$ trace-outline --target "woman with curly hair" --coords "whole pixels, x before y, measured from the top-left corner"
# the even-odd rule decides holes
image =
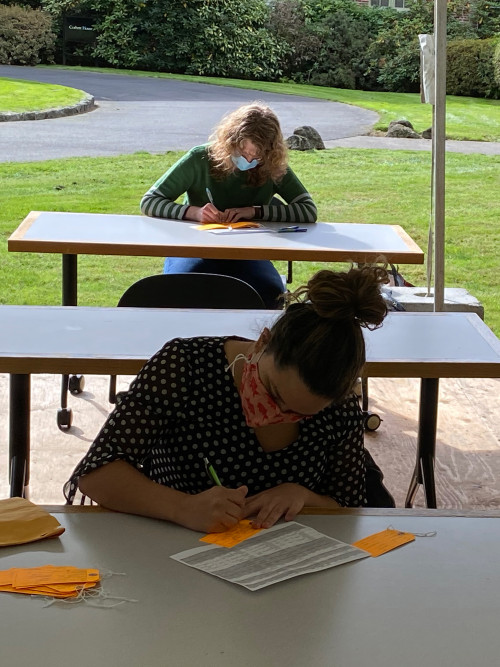
[[[148,216],[179,220],[203,222],[236,222],[240,220],[257,220],[290,223],[314,223],[317,218],[316,207],[310,195],[287,163],[287,149],[276,114],[268,107],[259,102],[242,106],[224,117],[218,125],[207,144],[192,148],[157,181],[141,199],[141,212]],[[279,308],[279,298],[284,290],[280,276],[269,260],[216,260],[196,258],[166,258],[164,273],[194,272],[213,273],[234,276],[252,285],[260,295],[268,308]],[[176,198],[185,193],[184,204],[176,204]],[[273,199],[277,193],[283,201]]]

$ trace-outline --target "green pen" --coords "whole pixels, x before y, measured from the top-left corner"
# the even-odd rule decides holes
[[[208,459],[205,457],[203,458],[207,472],[212,479],[216,486],[222,486],[217,474],[214,469],[212,465],[210,464]]]

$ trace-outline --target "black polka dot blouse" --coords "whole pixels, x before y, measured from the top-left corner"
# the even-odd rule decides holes
[[[198,337],[189,339],[173,339],[147,362],[123,398],[110,415],[85,457],[79,463],[65,486],[65,497],[72,503],[78,488],[79,477],[115,460],[124,460],[154,481],[185,493],[197,494],[214,485],[205,468],[203,457],[208,458],[223,485],[233,489],[246,484],[251,495],[284,483],[299,484],[318,494],[330,496],[342,506],[363,506],[365,502],[365,468],[362,416],[357,399],[353,396],[338,406],[330,406],[311,418],[299,422],[299,438],[281,450],[268,452],[262,449],[253,429],[247,426],[236,386],[225,355],[224,344],[227,338]]]

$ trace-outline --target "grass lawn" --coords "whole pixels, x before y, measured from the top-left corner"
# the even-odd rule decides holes
[[[8,78],[0,78],[0,112],[5,111],[15,112],[47,110],[77,104],[85,97],[85,92],[77,89],[51,84],[17,80]]]
[[[130,70],[117,70],[109,68],[86,68],[72,67],[71,69],[137,76],[145,76],[186,80],[203,83],[258,90],[275,93],[305,96],[349,104],[372,110],[380,115],[379,121],[375,124],[374,129],[385,131],[392,120],[403,119],[411,121],[416,131],[421,132],[432,125],[432,107],[427,104],[421,104],[419,94],[388,93],[341,89],[299,84],[250,81],[212,77],[206,77],[146,72]],[[446,132],[449,139],[487,141],[500,141],[500,100],[488,100],[477,98],[447,96]]]
[[[0,304],[60,304],[61,278],[61,255],[7,252],[7,238],[31,210],[47,210],[137,214],[139,201],[143,193],[182,153],[170,152],[161,156],[143,153],[113,158],[75,158],[34,163],[0,163],[0,178],[3,186],[0,193]],[[292,152],[291,164],[310,191],[318,206],[320,221],[401,224],[425,251],[429,216],[431,154],[427,152],[333,149],[303,153]],[[446,170],[447,205],[446,286],[464,287],[484,303],[486,323],[500,336],[500,235],[498,231],[500,216],[500,156],[448,154]],[[113,306],[127,286],[139,278],[162,270],[162,258],[139,258],[80,256],[79,261],[79,304]],[[294,262],[294,285],[301,283],[325,264]],[[408,265],[399,268],[410,281],[419,285],[425,285],[425,267]],[[280,272],[285,273],[285,262],[276,262]],[[332,264],[329,268],[338,269],[340,264]]]

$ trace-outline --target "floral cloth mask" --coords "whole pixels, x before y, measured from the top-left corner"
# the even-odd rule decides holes
[[[291,412],[283,412],[266,389],[260,378],[258,368],[258,362],[263,353],[263,349],[249,359],[242,354],[237,355],[231,365],[241,358],[245,360],[240,387],[240,394],[243,411],[245,415],[247,425],[253,428],[267,425],[283,423],[291,423],[296,422],[304,418],[304,415]]]

